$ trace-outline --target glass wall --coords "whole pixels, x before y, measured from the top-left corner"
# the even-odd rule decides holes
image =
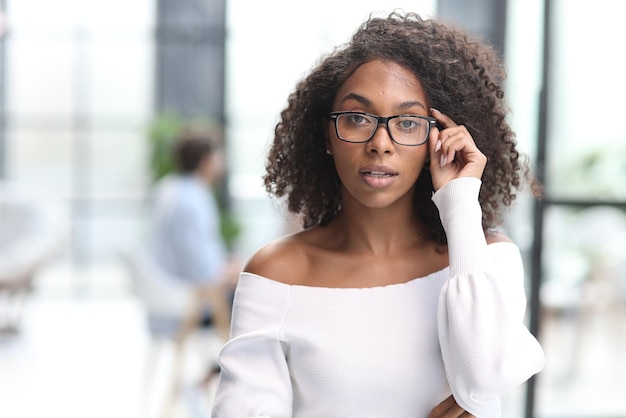
[[[626,54],[622,44],[626,34],[622,19],[626,12],[626,3],[607,0],[593,2],[562,0],[551,2],[551,50],[548,86],[548,109],[546,163],[546,201],[540,319],[540,336],[547,356],[547,367],[538,379],[536,412],[538,417],[617,417],[626,415],[626,407],[621,400],[626,381],[626,126],[622,122],[624,114],[623,98],[626,94],[626,82],[622,69]]]
[[[550,75],[550,101],[548,131],[548,154],[547,175],[548,193],[556,199],[609,199],[626,200],[626,127],[623,122],[625,107],[622,99],[626,93],[626,79],[623,68],[626,57],[626,50],[622,44],[626,36],[626,28],[621,19],[626,13],[626,3],[610,0],[600,0],[590,3],[582,0],[570,1],[552,1],[552,47]]]
[[[145,126],[152,114],[153,66],[153,37],[154,5],[152,0],[91,2],[64,0],[52,2],[39,0],[5,1],[8,26],[5,62],[6,177],[19,185],[47,190],[67,201],[71,208],[73,225],[70,255],[74,265],[85,266],[110,261],[115,247],[121,236],[131,231],[136,221],[147,184]]]

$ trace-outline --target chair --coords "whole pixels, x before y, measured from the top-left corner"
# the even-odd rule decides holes
[[[150,253],[138,242],[131,241],[120,249],[120,253],[130,273],[132,293],[139,299],[146,310],[150,334],[155,337],[170,337],[179,329],[180,325],[189,314],[194,301],[193,289],[161,269]]]
[[[60,200],[42,191],[29,189],[11,182],[0,181],[0,333],[18,333],[26,296],[31,291],[36,274],[61,252],[69,237],[69,216],[66,208]]]
[[[146,383],[150,382],[159,346],[158,343],[164,340],[173,341],[175,345],[174,359],[167,390],[169,394],[165,400],[166,404],[161,410],[165,416],[169,416],[181,388],[181,373],[183,368],[186,345],[190,338],[200,327],[203,307],[202,295],[193,287],[180,278],[174,277],[163,270],[145,247],[137,241],[131,240],[119,249],[119,253],[130,274],[131,290],[145,308],[148,328],[152,341],[146,365]],[[223,339],[223,335],[217,346],[221,346]],[[213,365],[208,365],[209,372]]]

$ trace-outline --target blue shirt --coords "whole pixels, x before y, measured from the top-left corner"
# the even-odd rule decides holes
[[[156,187],[153,204],[151,248],[156,260],[167,272],[184,280],[197,283],[209,283],[221,280],[220,274],[223,270],[227,261],[228,254],[220,232],[220,219],[217,203],[208,186],[199,178],[194,175],[170,175],[161,180]]]

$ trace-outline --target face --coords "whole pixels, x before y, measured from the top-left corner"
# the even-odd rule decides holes
[[[342,186],[342,195],[344,207],[355,204],[373,208],[383,208],[399,204],[412,205],[414,186],[428,155],[428,144],[417,146],[404,146],[393,142],[386,127],[380,124],[371,141],[364,143],[350,143],[340,140],[337,136],[332,120],[328,126],[329,145]],[[401,114],[429,116],[427,100],[420,83],[413,73],[404,67],[389,61],[375,60],[364,64],[355,71],[340,88],[333,105],[333,111],[359,111],[386,117]]]
[[[225,169],[225,160],[222,151],[218,150],[215,150],[204,157],[199,164],[197,172],[208,185],[214,185],[221,179]]]

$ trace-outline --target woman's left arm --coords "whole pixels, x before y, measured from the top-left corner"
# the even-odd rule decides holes
[[[487,245],[481,222],[482,212],[477,199],[481,181],[472,177],[463,177],[449,182],[432,197],[439,209],[442,222],[447,234],[450,266],[450,275],[440,294],[438,313],[438,329],[443,358],[448,380],[457,403],[473,415],[483,418],[500,417],[500,406],[499,397],[525,381],[544,367],[544,356],[540,345],[524,324],[524,316],[526,305],[523,265],[518,247],[511,242],[499,242]]]
[[[525,381],[544,367],[544,356],[540,345],[524,324],[526,304],[523,265],[518,247],[510,241],[487,244],[482,226],[482,212],[478,199],[482,175],[487,162],[486,156],[479,150],[465,127],[457,124],[447,116],[434,109],[432,114],[445,129],[433,129],[430,138],[430,169],[435,190],[433,200],[438,208],[448,242],[450,277],[441,290],[438,311],[438,327],[441,349],[448,380],[457,403],[468,412],[480,418],[499,418],[501,413],[499,397]]]

